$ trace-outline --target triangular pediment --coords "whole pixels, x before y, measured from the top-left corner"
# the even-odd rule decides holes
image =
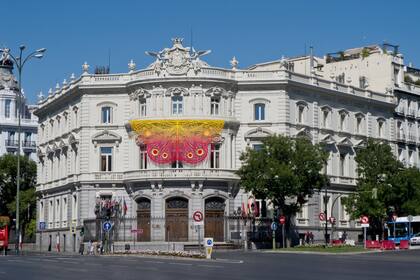
[[[350,147],[354,145],[353,144],[350,140],[349,138],[345,137],[343,138],[339,141],[338,141],[337,145],[342,146]]]
[[[332,135],[328,134],[322,137],[320,142],[331,145],[331,144],[335,144],[336,142],[334,138],[333,139]]]
[[[269,130],[259,127],[256,128],[249,131],[245,134],[245,139],[254,138],[263,138],[268,137],[273,135],[273,133]]]
[[[115,144],[118,146],[122,139],[122,137],[115,133],[107,130],[105,130],[96,134],[92,137],[92,141],[95,145],[99,143],[110,143]]]

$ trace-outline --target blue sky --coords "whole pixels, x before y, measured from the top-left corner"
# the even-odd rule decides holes
[[[195,1],[135,1],[123,0],[81,1],[77,0],[67,1],[9,1],[2,3],[1,10],[2,30],[0,34],[0,46],[7,46],[16,54],[19,45],[23,43],[27,46],[28,51],[44,47],[48,49],[44,59],[30,61],[25,67],[23,75],[23,88],[31,103],[36,102],[36,96],[41,89],[46,94],[49,88],[69,77],[74,72],[77,76],[81,74],[81,66],[85,60],[91,65],[91,71],[97,65],[108,65],[108,52],[111,52],[111,73],[127,72],[127,64],[131,58],[137,63],[137,68],[145,68],[153,59],[143,53],[149,50],[160,50],[171,45],[171,37],[184,37],[184,45],[190,45],[191,29],[193,34],[193,43],[196,49],[211,49],[212,53],[204,58],[211,66],[228,67],[231,56],[236,56],[243,68],[256,63],[277,59],[283,55],[288,56],[302,55],[310,45],[314,46],[316,55],[322,55],[326,53],[363,45],[387,42],[400,45],[400,50],[405,56],[406,63],[413,62],[414,66],[420,67],[420,1],[413,0],[401,1],[328,1],[324,0],[314,1],[262,1],[229,0]]]

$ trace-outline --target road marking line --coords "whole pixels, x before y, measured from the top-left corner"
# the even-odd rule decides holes
[[[149,261],[145,260],[144,262],[151,263],[157,263],[162,264],[165,262],[159,261]]]
[[[169,262],[171,263],[167,263],[169,264],[176,265],[187,266],[191,266],[194,264],[186,263],[177,263]]]
[[[223,266],[213,265],[198,265],[196,266],[202,267],[217,268],[223,268]]]

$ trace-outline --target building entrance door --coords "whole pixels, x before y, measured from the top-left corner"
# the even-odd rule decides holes
[[[142,198],[137,201],[137,231],[138,229],[137,236],[137,241],[141,241],[146,242],[152,240],[150,239],[151,211],[151,203],[149,199],[145,198]]]
[[[173,198],[166,199],[166,211],[165,215],[166,227],[166,231],[165,235],[166,237],[166,241],[188,241],[188,200],[184,198],[178,197]]]
[[[217,197],[213,197],[205,200],[205,220],[204,218],[205,225],[205,237],[213,237],[214,241],[223,242],[224,240],[224,215],[225,203],[224,199]]]

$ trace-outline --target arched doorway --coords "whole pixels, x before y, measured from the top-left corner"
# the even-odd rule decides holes
[[[166,241],[188,241],[188,200],[184,198],[180,197],[174,197],[166,200],[166,213],[165,217],[166,225],[166,230],[165,234],[166,238]]]
[[[212,197],[205,200],[205,237],[213,237],[214,241],[223,242],[224,240],[224,221],[225,199],[218,197]]]
[[[141,198],[137,200],[136,199],[137,205],[137,241],[150,241],[150,232],[151,206],[151,202],[149,199],[145,198]]]

